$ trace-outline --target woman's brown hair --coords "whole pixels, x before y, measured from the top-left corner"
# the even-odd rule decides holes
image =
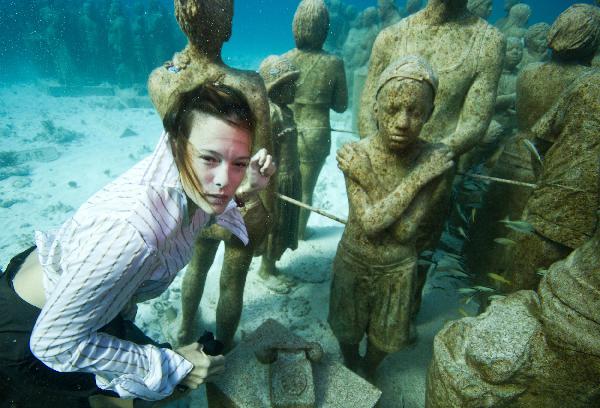
[[[171,150],[176,164],[182,177],[196,189],[200,194],[204,194],[197,176],[192,168],[190,155],[188,151],[188,142],[195,113],[196,114],[205,114],[224,121],[232,126],[246,130],[250,135],[254,134],[256,123],[255,117],[244,95],[239,91],[226,85],[213,83],[204,83],[188,91],[180,94],[163,119],[163,126],[168,135]]]

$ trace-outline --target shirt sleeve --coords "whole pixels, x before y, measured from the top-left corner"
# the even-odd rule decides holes
[[[101,219],[75,225],[61,240],[60,261],[61,275],[40,314],[31,337],[30,346],[34,355],[52,369],[62,372],[85,372],[95,374],[97,383],[100,388],[116,392],[123,398],[162,399],[171,394],[174,388],[192,369],[193,365],[175,352],[150,345],[140,345],[97,331],[114,319],[126,305],[136,290],[161,263],[155,251],[150,248],[136,229],[124,220]]]

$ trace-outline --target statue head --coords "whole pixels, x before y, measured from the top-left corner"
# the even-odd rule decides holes
[[[220,50],[224,42],[228,41],[231,35],[233,14],[233,0],[175,0],[175,16],[182,30],[188,38],[191,44],[197,48],[202,50],[207,49],[216,49]]]
[[[384,144],[391,150],[403,150],[417,141],[423,126],[429,119],[433,111],[435,96],[438,86],[438,80],[433,70],[427,61],[419,57],[409,56],[394,60],[381,74],[378,81],[376,91],[375,114],[377,119],[379,134]]]
[[[586,4],[576,4],[571,6],[559,15],[548,31],[547,40],[549,46],[557,57],[564,60],[585,59],[591,58],[596,50],[600,42],[600,10],[593,6]]]
[[[295,83],[301,73],[292,63],[290,60],[284,57],[275,55],[270,55],[263,60],[259,68],[259,73],[263,79],[270,99],[275,103],[288,104],[293,103],[295,95]]]
[[[371,6],[367,8],[360,13],[358,18],[359,20],[359,27],[366,27],[364,28],[372,27],[378,24],[379,20],[379,13],[376,7]]]
[[[523,44],[520,38],[512,37],[508,37],[506,42],[505,61],[505,67],[510,70],[514,69],[521,62],[523,55]]]
[[[525,45],[529,50],[541,53],[548,49],[547,39],[547,35],[550,28],[549,24],[543,22],[537,23],[529,27],[524,37]]]
[[[485,20],[486,20],[490,17],[492,10],[492,0],[469,0],[467,7],[471,13],[472,13]]]
[[[293,32],[297,49],[320,50],[325,42],[329,28],[329,15],[323,0],[302,0],[299,5],[295,13],[293,21]]]
[[[531,15],[531,7],[524,3],[519,3],[512,7],[509,12],[509,19],[516,25],[520,27],[525,27]]]

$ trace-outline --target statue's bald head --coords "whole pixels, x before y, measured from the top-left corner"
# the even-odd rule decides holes
[[[220,46],[230,38],[231,34],[233,14],[233,0],[175,0],[175,16],[182,30],[193,45],[199,48]]]

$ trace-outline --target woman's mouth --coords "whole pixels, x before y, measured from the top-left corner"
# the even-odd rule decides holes
[[[226,195],[222,194],[206,194],[206,198],[208,202],[214,205],[222,205],[226,204],[230,201],[230,197]]]

